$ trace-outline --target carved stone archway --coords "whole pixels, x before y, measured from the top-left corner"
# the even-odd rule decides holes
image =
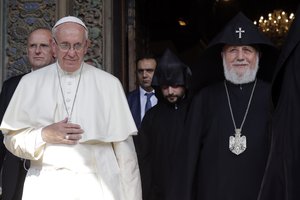
[[[41,0],[2,0],[0,3],[1,14],[0,19],[0,44],[2,48],[0,48],[1,69],[0,72],[0,83],[10,77],[30,71],[27,61],[26,52],[26,42],[27,36],[31,30],[37,27],[52,27],[57,19],[67,15],[74,15],[84,20],[89,29],[89,34],[92,44],[86,58],[93,61],[97,67],[101,68],[119,77],[125,88],[128,88],[128,83],[132,72],[128,72],[128,63],[132,56],[128,56],[128,51],[127,28],[127,1],[111,0],[49,0],[45,1]]]

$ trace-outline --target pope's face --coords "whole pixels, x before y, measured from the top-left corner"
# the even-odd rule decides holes
[[[259,53],[254,47],[245,45],[246,46],[242,46],[226,45],[223,49],[222,53],[225,75],[227,79],[227,75],[231,77],[235,80],[229,80],[235,83],[243,83],[252,81],[252,79],[255,79],[257,70],[258,70],[258,65]]]
[[[61,68],[65,71],[69,72],[73,72],[79,69],[82,63],[88,47],[88,40],[86,37],[86,33],[84,27],[76,23],[65,23],[58,26],[56,32],[54,36],[54,40],[52,44],[53,48],[59,64]]]

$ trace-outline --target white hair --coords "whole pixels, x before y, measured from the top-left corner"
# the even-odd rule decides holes
[[[255,80],[256,79],[256,75],[259,68],[259,54],[257,54],[256,57],[256,61],[254,69],[252,69],[248,66],[245,70],[244,74],[240,75],[237,74],[234,67],[229,70],[225,60],[225,58],[226,57],[222,56],[223,62],[224,73],[226,80],[227,80],[235,84],[243,84],[251,82]]]

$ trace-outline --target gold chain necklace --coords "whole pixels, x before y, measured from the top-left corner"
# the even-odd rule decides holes
[[[73,101],[71,108],[70,113],[69,113],[66,102],[62,86],[61,81],[60,72],[59,74],[58,65],[56,61],[57,71],[57,72],[59,83],[60,89],[62,96],[65,109],[68,116],[68,122],[71,122],[72,114],[73,114],[73,110],[75,103],[76,98],[77,96],[79,85],[81,80],[81,76],[83,67],[83,62],[81,65],[79,79],[77,84],[76,89],[74,96]]]
[[[245,151],[247,146],[246,141],[246,136],[241,136],[241,132],[250,107],[254,91],[256,86],[257,81],[256,79],[253,87],[252,90],[244,116],[240,128],[237,128],[236,125],[233,113],[229,95],[227,87],[226,80],[224,80],[224,84],[226,92],[227,98],[231,116],[235,130],[235,132],[234,136],[230,136],[229,139],[229,147],[230,151],[237,155],[238,155],[244,152]]]

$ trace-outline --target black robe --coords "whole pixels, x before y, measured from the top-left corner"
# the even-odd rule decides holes
[[[137,150],[141,175],[143,194],[143,200],[164,200],[168,187],[171,176],[171,171],[173,168],[175,152],[179,143],[182,134],[184,134],[183,130],[186,113],[189,103],[189,99],[185,99],[176,104],[171,104],[163,100],[159,100],[158,104],[149,110],[147,112],[144,117],[137,137],[139,146]]]
[[[276,105],[273,117],[272,128],[273,139],[270,158],[269,160],[262,187],[259,200],[300,200],[300,28],[300,6],[298,6],[296,17],[290,30],[277,63],[277,72],[272,85],[272,93],[274,104]]]
[[[184,150],[180,154],[183,165],[177,169],[178,173],[181,177],[179,181],[171,183],[173,184],[169,199],[176,200],[254,200],[257,198],[264,172],[269,150],[270,137],[269,130],[271,113],[270,88],[269,84],[262,81],[258,80],[247,116],[242,129],[242,135],[246,136],[247,140],[247,149],[239,155],[236,155],[229,150],[229,137],[234,135],[234,127],[230,112],[225,89],[224,82],[220,82],[205,88],[194,98],[190,107],[190,111],[187,119],[186,126],[188,133],[187,141],[182,145]],[[235,85],[227,82],[227,85],[234,117],[237,128],[239,128],[243,119],[254,83],[239,85]]]
[[[3,142],[4,136],[0,130],[0,169],[2,169],[2,200],[22,200],[23,187],[25,179],[27,172],[24,168],[23,163],[24,165],[24,160],[18,157],[17,157],[7,150]],[[0,96],[0,122],[2,119],[15,90],[20,80],[24,74],[10,78],[3,83],[3,84]],[[29,169],[29,160],[26,163],[26,168]]]

